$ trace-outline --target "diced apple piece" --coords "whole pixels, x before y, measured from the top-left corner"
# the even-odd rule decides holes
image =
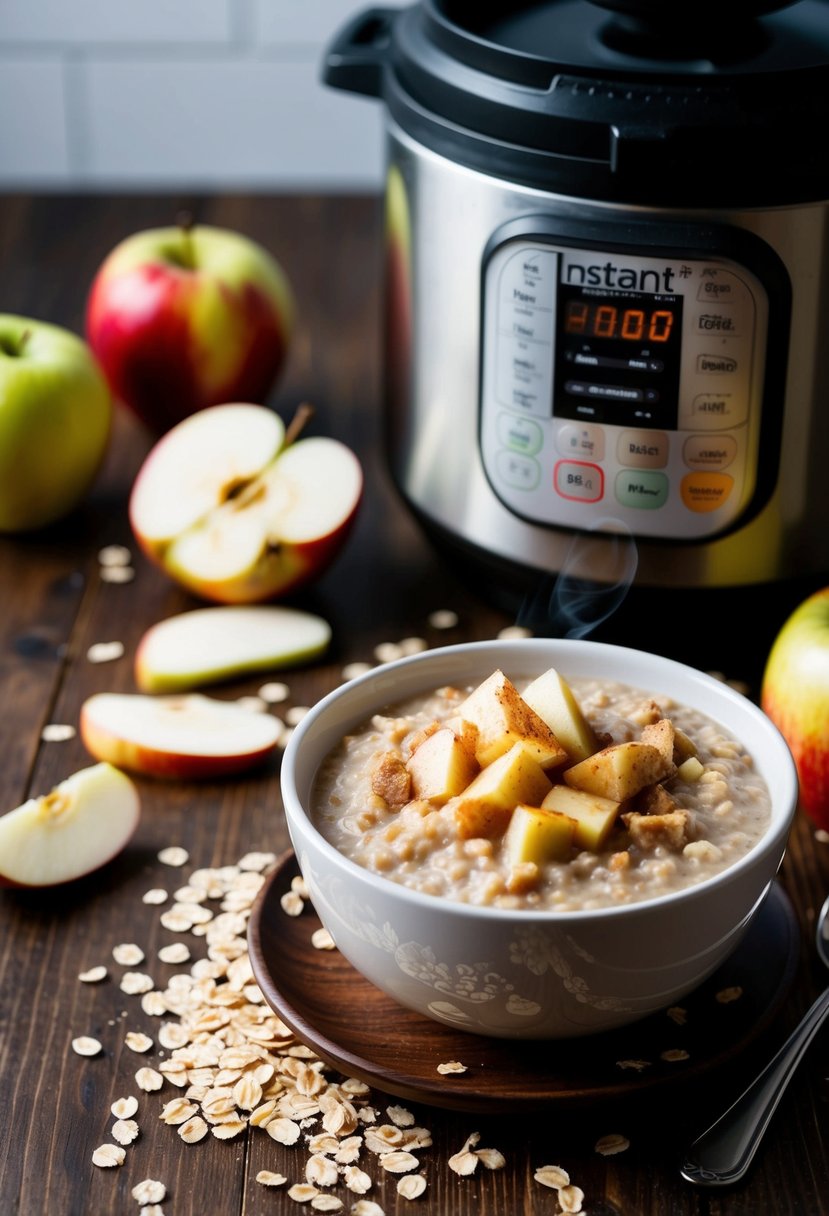
[[[690,756],[678,766],[676,776],[687,782],[697,782],[705,770],[703,765],[696,756]]]
[[[264,761],[277,747],[282,730],[280,722],[269,714],[250,711],[230,702],[216,700],[196,694],[166,697],[155,697],[138,694],[97,693],[87,699],[81,708],[80,733],[87,750],[97,759],[131,770],[153,776],[186,779],[217,777],[246,770]]]
[[[696,746],[690,738],[682,731],[675,727],[674,730],[674,762],[679,765],[688,758],[697,756],[697,750]]]
[[[624,816],[633,843],[646,852],[661,846],[671,851],[680,851],[690,839],[693,826],[693,819],[689,811],[682,809],[677,809],[668,813],[644,815],[633,813]]]
[[[103,763],[80,770],[60,783],[48,794],[33,798],[0,818],[0,884],[30,887],[52,886],[74,880],[98,869],[121,851],[134,833],[140,816],[139,795],[130,777],[108,764]]]
[[[673,774],[674,768],[656,747],[637,741],[630,741],[609,746],[564,772],[564,780],[567,785],[619,802],[625,801],[637,794],[640,790]]]
[[[646,725],[642,730],[640,737],[641,742],[656,747],[670,764],[674,764],[675,732],[673,724],[669,719],[661,718],[658,722]]]
[[[542,809],[563,814],[575,821],[575,844],[580,847],[595,851],[602,848],[616,821],[620,806],[619,802],[564,785],[555,785],[542,802]]]
[[[551,788],[551,783],[536,759],[522,743],[515,743],[510,750],[482,770],[464,791],[448,804],[452,806],[460,838],[485,837],[491,838],[502,835],[506,829],[515,806],[520,803],[538,806]]]
[[[566,815],[555,811],[519,804],[514,810],[503,840],[503,852],[511,867],[530,862],[539,866],[551,861],[567,861],[571,855],[576,829],[575,821]]]
[[[521,742],[543,767],[547,768],[562,764],[569,757],[548,725],[524,701],[513,684],[502,671],[497,670],[468,696],[457,711],[460,718],[477,728],[476,759],[483,769],[511,749],[515,743]]]
[[[429,736],[419,745],[407,762],[414,796],[441,805],[453,797],[463,792],[476,776],[479,768],[474,756],[451,729],[442,728]]]
[[[585,759],[599,749],[599,744],[592,728],[586,719],[569,685],[556,669],[550,668],[529,685],[522,694],[524,700],[549,727],[572,761],[577,762]]]

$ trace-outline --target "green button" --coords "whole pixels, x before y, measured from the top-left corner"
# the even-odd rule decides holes
[[[541,448],[543,440],[543,434],[539,425],[531,420],[514,415],[501,413],[498,418],[498,436],[502,445],[516,452],[529,456],[535,455]]]
[[[616,477],[615,487],[616,499],[622,506],[641,509],[656,509],[662,507],[667,500],[669,488],[668,478],[664,473],[640,470],[622,470]]]

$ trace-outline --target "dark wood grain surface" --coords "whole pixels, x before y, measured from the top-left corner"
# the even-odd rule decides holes
[[[148,1176],[166,1183],[165,1216],[220,1216],[301,1211],[285,1193],[258,1186],[255,1173],[268,1168],[300,1182],[307,1153],[303,1146],[283,1147],[261,1133],[185,1145],[157,1113],[178,1090],[141,1095],[133,1083],[137,1066],[159,1062],[158,1053],[139,1058],[123,1044],[127,1030],[156,1033],[158,1022],[119,989],[113,945],[135,941],[148,956],[142,966],[162,986],[177,969],[156,959],[158,948],[173,938],[141,896],[150,887],[176,888],[191,868],[231,864],[251,849],[281,853],[287,846],[277,760],[246,779],[197,786],[139,780],[143,812],[138,833],[124,854],[95,875],[52,892],[0,892],[0,1215],[97,1216],[138,1211],[130,1189]],[[0,197],[0,309],[81,329],[86,292],[98,263],[119,239],[139,229],[169,222],[184,207],[201,220],[239,229],[278,254],[296,289],[298,333],[273,402],[286,419],[303,399],[317,408],[309,432],[335,435],[359,450],[368,486],[358,525],[338,563],[309,591],[291,601],[324,614],[335,631],[331,651],[321,662],[286,674],[291,705],[309,705],[339,682],[345,662],[372,659],[375,644],[418,634],[432,644],[491,637],[514,618],[489,604],[432,550],[395,495],[380,454],[380,206],[376,200],[356,197]],[[813,1045],[778,1110],[757,1160],[744,1184],[724,1192],[698,1192],[681,1181],[677,1167],[687,1140],[709,1122],[786,1035],[826,981],[811,943],[815,914],[829,888],[829,847],[800,814],[781,876],[802,930],[795,984],[772,1025],[731,1064],[687,1087],[661,1088],[655,1100],[517,1115],[474,1115],[423,1105],[412,1108],[434,1142],[421,1156],[429,1190],[412,1204],[396,1194],[396,1179],[370,1164],[373,1198],[388,1216],[420,1211],[440,1216],[524,1216],[556,1212],[556,1194],[532,1181],[537,1166],[560,1163],[584,1192],[584,1210],[594,1216],[752,1216],[763,1213],[817,1216],[829,1210],[829,1173],[824,1131],[829,1110],[829,1044],[824,1036]],[[126,512],[128,489],[152,440],[127,413],[119,413],[105,468],[86,504],[69,519],[38,536],[0,538],[0,696],[0,812],[46,790],[90,761],[78,737],[59,743],[40,742],[45,723],[77,724],[82,700],[96,691],[134,691],[131,655],[149,625],[196,604],[135,553],[136,580],[123,586],[101,582],[96,554],[104,542],[132,544]],[[93,1149],[109,1139],[111,1102],[131,1092],[140,1097],[139,1134],[120,1169],[100,1170],[91,1161]],[[506,1168],[458,1177],[446,1164],[473,1130],[506,1157]],[[124,658],[95,666],[85,656],[92,642],[123,641]],[[596,1140],[611,1132],[626,1135],[631,1148],[611,1158],[595,1153]],[[458,628],[442,634],[427,625],[428,612],[445,606],[458,612]],[[158,861],[158,850],[173,843],[188,849],[189,865],[175,872]],[[71,1052],[71,1039],[84,1033],[101,1039],[103,1055],[88,1060]],[[78,983],[80,970],[105,963],[111,977],[99,986]],[[257,691],[255,676],[215,691],[228,698]],[[339,1186],[347,1212],[358,1197]],[[381,1112],[390,1101],[377,1091],[371,1098]],[[539,1060],[554,1048],[539,1044]]]

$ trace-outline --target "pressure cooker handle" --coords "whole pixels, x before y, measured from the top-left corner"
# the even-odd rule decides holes
[[[393,23],[400,13],[400,8],[378,8],[365,9],[349,21],[338,33],[325,52],[323,64],[323,80],[327,85],[355,93],[378,97],[381,93],[383,71]]]

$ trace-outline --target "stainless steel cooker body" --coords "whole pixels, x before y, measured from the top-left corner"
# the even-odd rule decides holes
[[[390,466],[401,492],[427,526],[478,551],[533,570],[554,573],[567,569],[579,538],[579,574],[603,582],[618,578],[620,534],[635,542],[638,585],[669,587],[737,587],[829,570],[829,344],[826,328],[829,252],[826,202],[736,210],[686,210],[602,203],[523,187],[459,164],[421,145],[389,118],[387,125],[387,425]],[[621,427],[599,411],[599,422],[551,418],[543,374],[538,409],[500,375],[496,363],[523,363],[508,334],[522,318],[497,306],[522,285],[509,278],[509,251],[515,248],[526,267],[526,252],[552,253],[551,276],[563,277],[563,251],[581,250],[581,282],[592,264],[601,268],[598,304],[638,293],[608,292],[605,266],[672,267],[675,277],[692,268],[695,287],[685,298],[685,332],[694,349],[686,361],[695,366],[726,349],[739,351],[741,382],[735,393],[720,364],[680,385],[680,416],[668,433],[628,404]],[[750,289],[735,335],[697,329],[735,311],[702,292],[738,282]],[[731,244],[741,236],[776,263],[772,282]],[[528,321],[529,344],[554,323]],[[731,487],[728,512],[718,507],[722,486]],[[774,312],[788,280],[788,301]],[[576,383],[590,385],[590,368]],[[529,290],[545,289],[536,277]]]

